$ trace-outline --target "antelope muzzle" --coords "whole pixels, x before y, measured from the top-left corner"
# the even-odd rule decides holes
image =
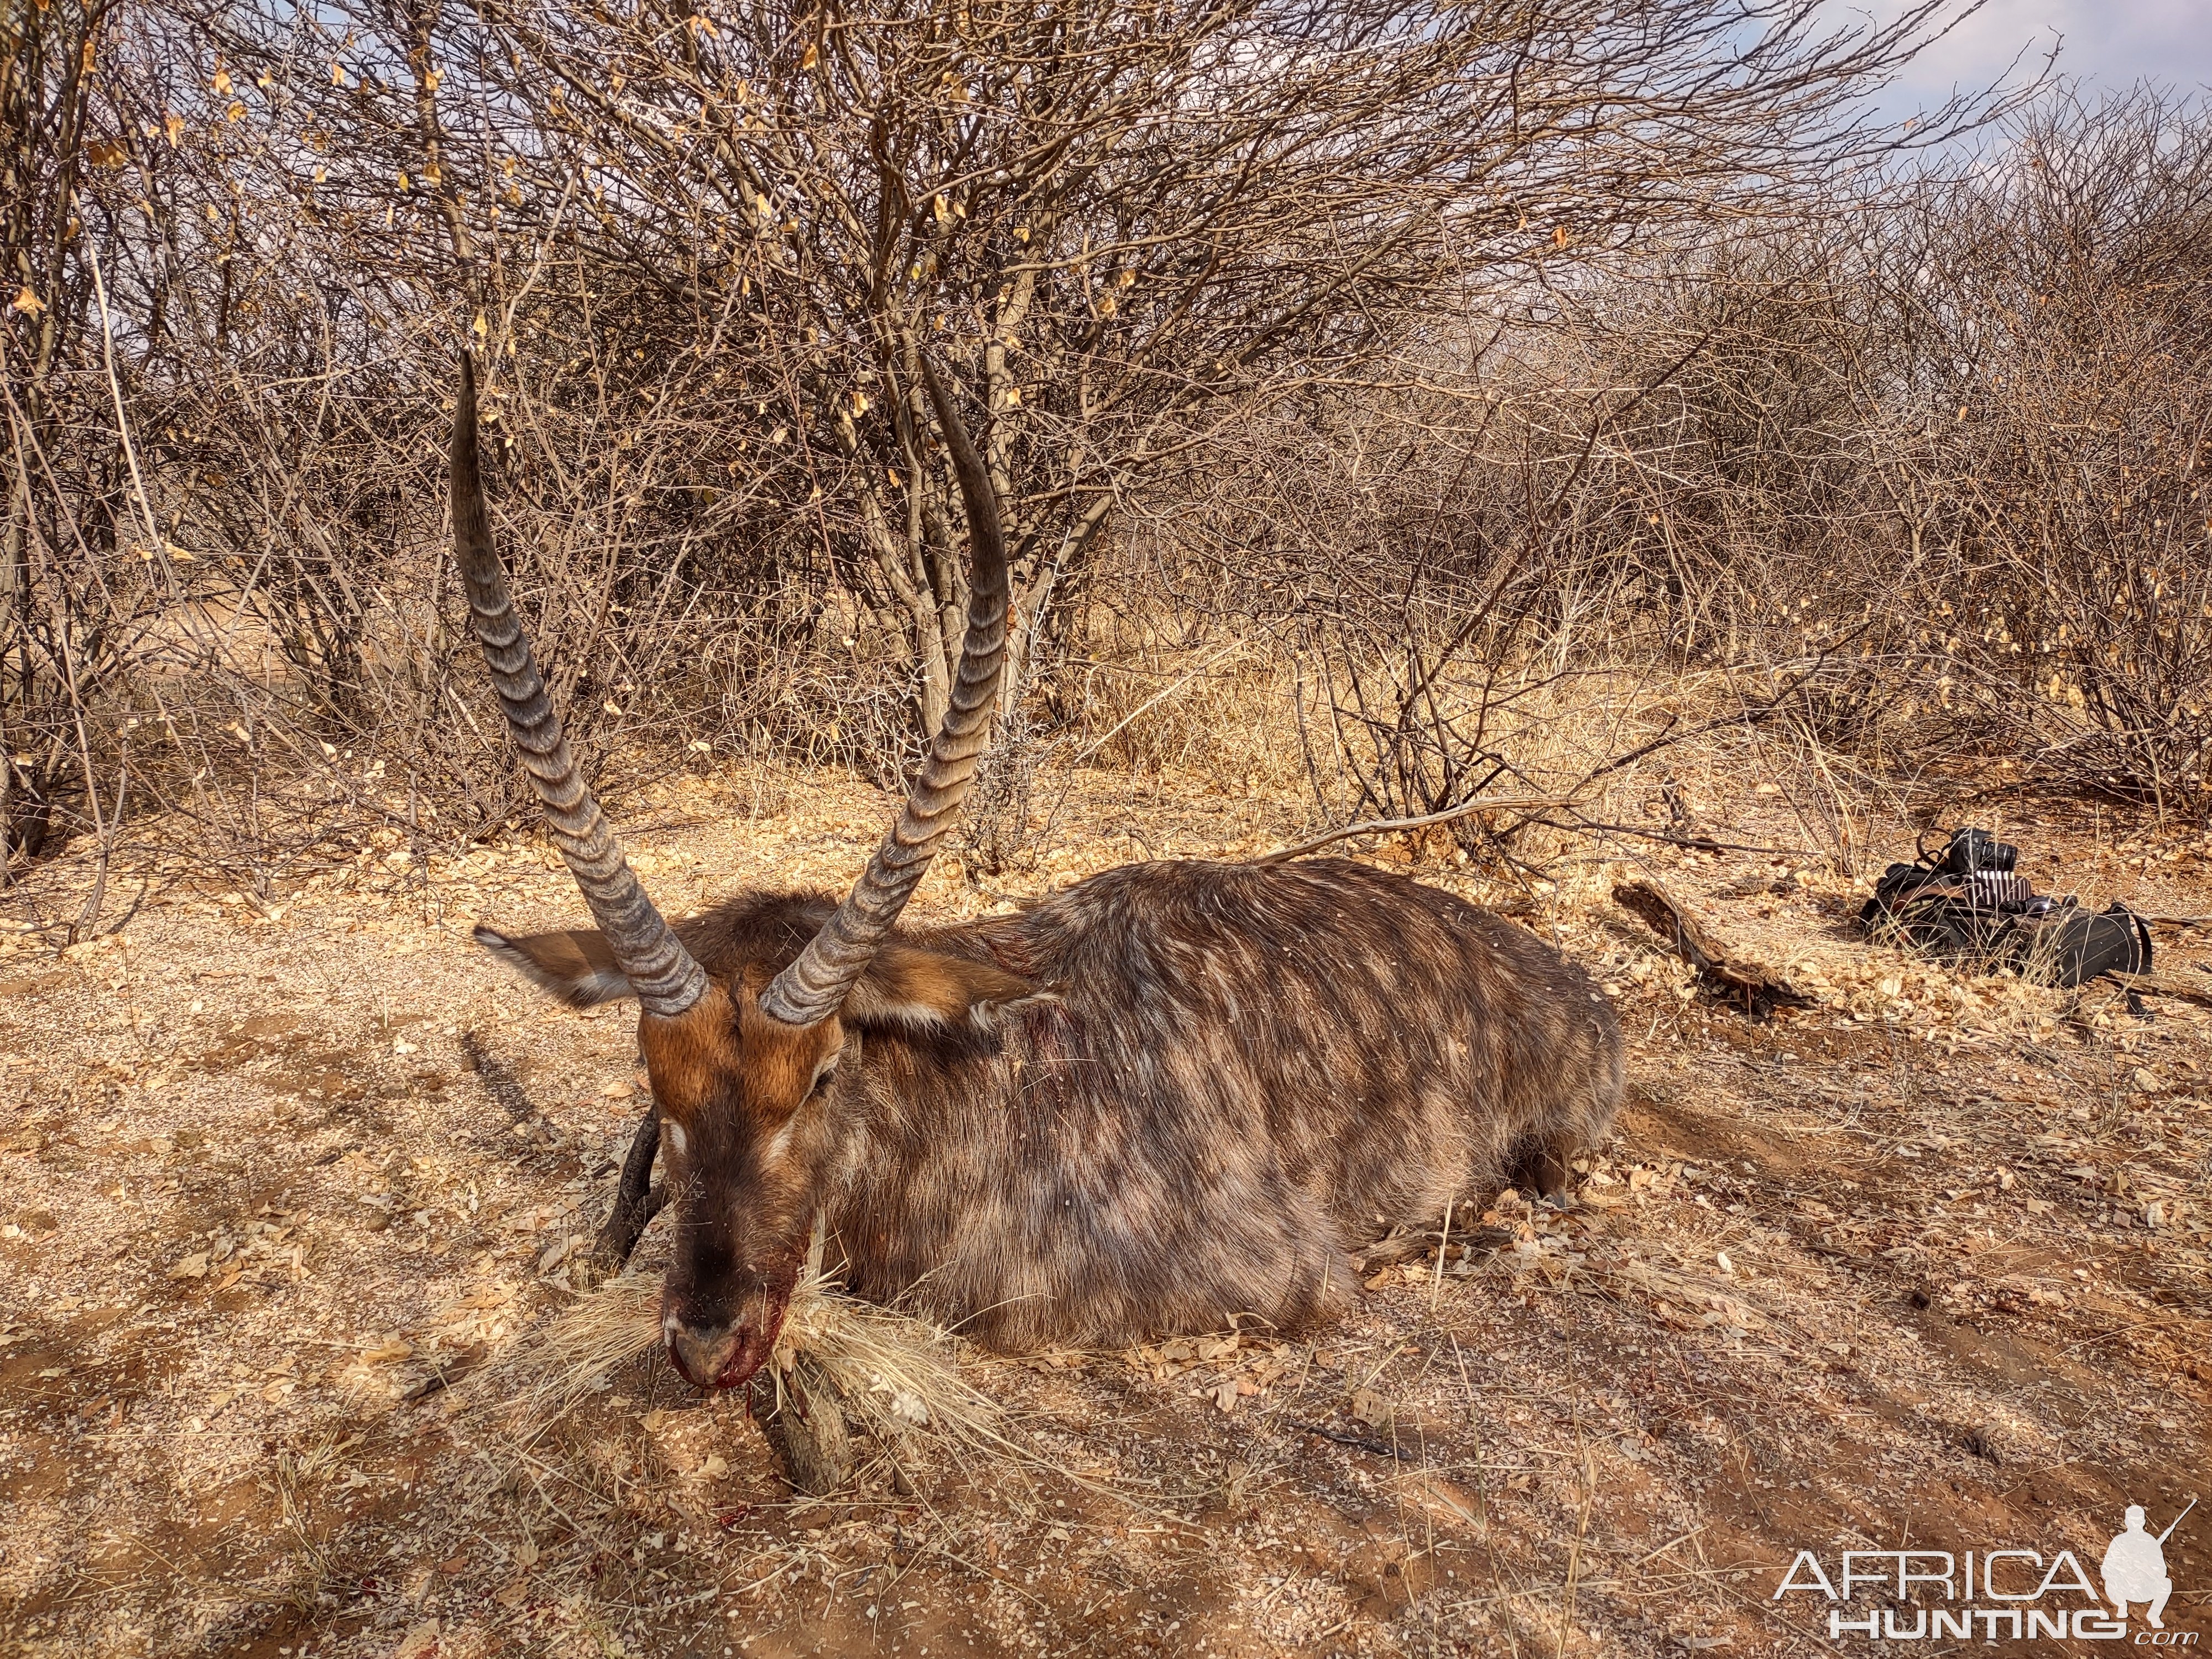
[[[702,1389],[718,1389],[742,1386],[767,1363],[780,1334],[796,1281],[799,1264],[794,1261],[788,1268],[762,1277],[751,1284],[728,1287],[736,1293],[703,1297],[672,1285],[664,1291],[662,1326],[671,1361],[687,1381]]]

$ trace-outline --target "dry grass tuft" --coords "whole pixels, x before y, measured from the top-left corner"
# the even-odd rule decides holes
[[[582,1296],[466,1385],[483,1407],[513,1406],[526,1422],[534,1425],[550,1422],[601,1389],[611,1374],[660,1341],[659,1275],[628,1273]]]
[[[781,1405],[791,1371],[804,1366],[811,1382],[833,1388],[848,1415],[887,1444],[910,1435],[931,1435],[969,1449],[1014,1449],[1000,1431],[1001,1407],[959,1374],[955,1340],[949,1333],[901,1312],[857,1300],[818,1270],[809,1270],[797,1284],[770,1368]],[[647,1272],[627,1273],[580,1297],[473,1384],[483,1406],[514,1409],[532,1427],[549,1423],[600,1388],[611,1372],[661,1341],[659,1275]]]
[[[885,1444],[917,1431],[933,1434],[969,1449],[1013,1449],[999,1426],[1003,1413],[998,1403],[963,1378],[957,1370],[956,1338],[909,1315],[855,1299],[817,1270],[809,1269],[796,1289],[772,1362],[781,1404],[786,1374],[802,1364],[838,1393],[848,1413]]]

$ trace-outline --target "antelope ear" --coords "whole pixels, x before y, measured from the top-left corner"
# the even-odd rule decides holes
[[[482,924],[473,929],[472,938],[525,977],[574,1007],[593,1006],[631,995],[632,988],[601,933],[596,930],[568,930],[518,938],[507,935]]]
[[[990,964],[903,944],[885,944],[853,988],[839,1013],[842,1022],[856,1027],[898,1026],[919,1032],[951,1030],[985,1030],[1004,1012],[1025,1003],[1050,998],[1054,994],[1026,979]]]

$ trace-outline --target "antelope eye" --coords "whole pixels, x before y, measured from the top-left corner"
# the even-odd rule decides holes
[[[816,1075],[809,1089],[806,1098],[811,1100],[822,1095],[830,1085],[835,1075],[836,1069],[836,1062],[823,1066]]]

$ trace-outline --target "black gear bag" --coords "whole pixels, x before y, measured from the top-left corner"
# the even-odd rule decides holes
[[[2033,894],[2026,879],[2014,872],[2019,851],[1978,828],[1956,830],[1941,855],[1888,867],[1859,916],[1867,931],[1935,955],[1977,958],[1990,969],[2009,966],[2036,983],[2073,988],[2106,973],[2141,974],[2150,970],[2153,948],[2148,926],[2140,916],[2117,902],[2102,913],[2089,912],[2071,897],[2061,900]]]

